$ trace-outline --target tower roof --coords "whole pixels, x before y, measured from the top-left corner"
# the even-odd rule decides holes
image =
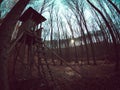
[[[33,20],[36,24],[38,24],[43,22],[47,19],[46,18],[42,16],[42,15],[32,8],[31,7],[27,9],[19,19],[20,21],[24,22],[28,20],[29,19]]]

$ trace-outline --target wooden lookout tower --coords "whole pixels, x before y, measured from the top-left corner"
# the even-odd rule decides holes
[[[36,11],[30,7],[30,8],[27,9],[19,19],[22,23],[20,27],[19,26],[19,31],[18,31],[16,39],[12,42],[9,52],[10,54],[10,58],[8,66],[9,72],[9,78],[10,84],[12,81],[12,86],[11,84],[12,90],[15,90],[13,89],[13,87],[17,90],[32,90],[34,89],[29,89],[32,83],[33,86],[35,84],[35,87],[37,87],[38,83],[40,87],[39,88],[42,88],[42,86],[40,86],[40,82],[44,87],[44,85],[48,85],[48,79],[46,79],[46,78],[48,74],[53,82],[53,78],[51,73],[50,70],[49,66],[47,62],[45,54],[44,45],[42,42],[41,35],[41,31],[42,29],[39,24],[45,21],[47,19],[40,14]],[[21,85],[20,83],[24,83],[25,84],[25,88],[26,89],[22,89],[24,88],[24,86],[18,86],[22,88],[21,89],[17,89],[18,85]],[[31,79],[32,81],[32,82],[30,81]],[[16,83],[16,87],[13,86],[15,86]],[[44,63],[45,65],[42,64]],[[36,89],[35,89],[34,90],[38,90]],[[39,89],[41,90],[43,89]]]

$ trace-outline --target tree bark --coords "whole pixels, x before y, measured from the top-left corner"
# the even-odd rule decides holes
[[[0,7],[1,9],[1,4],[3,0],[0,0]],[[0,12],[0,19],[1,17],[1,10]]]
[[[111,1],[113,0],[108,0],[108,1],[116,10],[120,15],[120,11],[119,8]]]
[[[119,60],[118,47],[114,34],[112,29],[109,23],[106,18],[100,10],[96,7],[88,0],[86,1],[100,14],[104,21],[106,26],[108,29],[112,38],[114,50],[115,56],[116,65],[115,66],[115,70],[118,71],[119,69]]]
[[[0,4],[1,4],[3,0],[0,0]]]
[[[8,59],[8,54],[7,52],[10,45],[11,36],[15,26],[18,20],[26,5],[27,5],[30,0],[19,0],[17,3],[7,15],[3,21],[3,22],[0,27],[0,43],[1,41],[0,48],[0,90],[9,90],[8,77],[7,69],[8,69],[7,65]]]

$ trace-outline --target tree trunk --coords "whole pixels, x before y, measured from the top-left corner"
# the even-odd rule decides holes
[[[0,4],[1,4],[3,0],[0,0]]]
[[[116,9],[116,10],[120,15],[120,11],[118,7],[110,0],[107,1]]]
[[[17,22],[21,14],[25,7],[28,3],[30,0],[19,0],[18,2],[7,15],[3,21],[3,22],[0,27],[0,43],[1,41],[0,48],[0,70],[1,68],[0,73],[0,90],[9,90],[8,78],[7,67],[8,69],[7,65],[8,53],[7,53],[10,43],[12,33]]]
[[[92,37],[89,31],[88,30],[87,24],[85,20],[85,16],[84,18],[85,14],[84,16],[82,12],[81,15],[83,19],[83,23],[85,27],[88,37],[88,38],[90,41],[91,50],[93,59],[93,64],[96,65],[95,54],[94,49],[94,45],[92,39]]]
[[[115,69],[117,72],[119,69],[119,60],[118,47],[115,36],[114,35],[113,31],[109,23],[101,11],[96,7],[88,0],[86,1],[100,14],[104,21],[106,26],[108,29],[112,38],[113,46],[114,47],[115,59],[116,62]]]
[[[1,9],[1,4],[3,0],[0,0],[0,7]],[[1,10],[0,12],[0,19],[1,17]]]

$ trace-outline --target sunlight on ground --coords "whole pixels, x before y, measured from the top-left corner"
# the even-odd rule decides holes
[[[65,73],[70,76],[74,76],[75,74],[73,70],[69,67],[66,67],[65,69]]]

